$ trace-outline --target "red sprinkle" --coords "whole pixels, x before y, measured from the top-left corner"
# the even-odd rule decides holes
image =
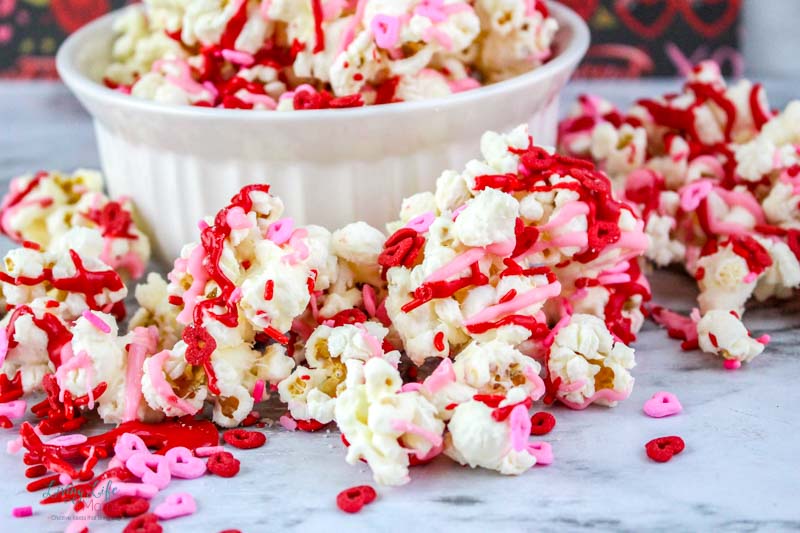
[[[223,435],[223,440],[230,445],[240,449],[251,449],[263,446],[266,442],[267,438],[263,433],[241,429],[233,429],[226,431]]]
[[[187,345],[185,357],[188,363],[195,365],[204,365],[209,361],[212,354],[216,348],[216,341],[204,327],[195,324],[191,324],[185,328],[182,336]]]
[[[444,339],[444,333],[440,331],[435,335],[434,340],[434,345],[435,349],[439,352],[443,352],[445,350]]]
[[[145,498],[136,496],[123,496],[105,503],[102,508],[104,514],[110,518],[130,518],[142,515],[148,511],[150,507],[149,503]]]
[[[358,513],[366,505],[371,503],[376,499],[377,495],[376,491],[371,486],[365,485],[350,488],[343,491],[338,494],[336,499],[337,505],[342,511],[349,513]]]
[[[274,280],[268,280],[265,285],[264,296],[264,301],[268,301],[272,300],[274,293]]]
[[[230,452],[219,452],[210,456],[207,462],[207,469],[213,474],[222,477],[228,478],[236,476],[240,470],[240,461],[234,457]]]
[[[685,446],[684,440],[677,436],[667,436],[654,439],[648,442],[645,446],[646,453],[649,458],[657,462],[668,462],[675,455],[679,454],[684,450]]]
[[[157,515],[150,513],[139,516],[130,521],[124,529],[122,533],[163,533],[163,528],[158,522]]]
[[[556,424],[556,420],[554,416],[547,412],[540,411],[534,414],[531,418],[531,435],[540,436],[550,433]]]

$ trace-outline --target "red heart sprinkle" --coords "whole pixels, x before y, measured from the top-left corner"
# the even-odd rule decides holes
[[[223,440],[232,446],[242,449],[250,449],[263,446],[266,442],[267,438],[263,433],[238,428],[227,431],[223,434]]]
[[[219,452],[212,455],[208,458],[207,465],[208,470],[213,474],[222,477],[228,478],[236,476],[240,469],[240,461],[234,457],[230,452]]]
[[[673,456],[682,452],[685,447],[684,441],[679,436],[668,436],[656,438],[650,441],[645,445],[647,456],[651,459],[657,462],[668,462]]]
[[[531,435],[540,436],[548,434],[556,425],[556,420],[554,416],[547,412],[540,411],[534,414],[531,418]]]

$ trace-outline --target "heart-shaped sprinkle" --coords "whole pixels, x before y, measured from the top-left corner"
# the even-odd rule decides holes
[[[536,464],[544,466],[552,464],[554,460],[554,456],[551,445],[546,442],[536,441],[534,442],[530,442],[527,447],[527,451],[536,458]]]
[[[370,503],[376,499],[378,493],[370,486],[364,485],[350,488],[340,492],[337,496],[337,506],[343,511],[349,513],[357,513],[366,505]]]
[[[177,493],[168,495],[166,500],[154,509],[154,514],[158,517],[165,520],[190,515],[195,513],[197,509],[196,503],[193,497],[187,493]]]
[[[645,446],[647,456],[651,459],[657,462],[666,462],[672,459],[673,456],[682,452],[685,447],[684,441],[679,436],[667,436],[654,439],[648,442]]]
[[[114,446],[115,457],[121,461],[126,462],[130,457],[136,453],[149,452],[148,448],[142,439],[137,435],[129,433],[124,433],[118,439]]]
[[[387,49],[393,49],[397,44],[400,33],[400,21],[398,17],[382,14],[378,14],[372,20],[371,25],[371,29],[374,36],[375,42],[380,48]]]
[[[11,419],[17,419],[24,416],[27,404],[25,400],[15,400],[10,402],[0,403],[0,416],[5,416]]]
[[[188,448],[182,447],[175,447],[166,452],[165,457],[167,458],[171,475],[177,478],[186,479],[195,479],[205,474],[206,468],[205,462],[194,456]]]
[[[141,479],[143,483],[155,485],[159,489],[165,488],[171,481],[169,462],[166,457],[152,454],[148,452],[135,452],[126,462],[126,466],[130,472]]]
[[[682,406],[678,399],[674,394],[664,391],[654,393],[653,397],[644,403],[643,410],[647,416],[658,418],[670,416],[680,413],[682,410]]]
[[[129,518],[138,516],[146,513],[149,509],[149,504],[147,500],[141,497],[131,496],[123,496],[114,500],[105,503],[102,508],[104,515],[110,518]]]

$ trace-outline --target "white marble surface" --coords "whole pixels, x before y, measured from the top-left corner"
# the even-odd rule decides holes
[[[774,339],[764,354],[738,372],[724,371],[719,360],[694,352],[685,353],[659,329],[648,323],[635,346],[637,351],[636,386],[632,397],[616,409],[592,408],[576,413],[560,407],[551,409],[559,421],[555,430],[543,439],[552,443],[557,461],[516,478],[459,467],[442,457],[429,466],[413,469],[410,485],[392,489],[379,488],[379,499],[357,516],[346,515],[335,508],[335,495],[346,487],[371,482],[367,467],[346,465],[338,434],[289,433],[281,429],[268,430],[268,444],[259,450],[238,452],[243,471],[232,481],[210,476],[194,482],[175,481],[168,491],[186,488],[198,497],[199,511],[195,515],[165,523],[165,531],[215,532],[232,526],[243,531],[559,531],[771,531],[800,530],[800,468],[797,463],[799,415],[793,406],[799,400],[795,380],[800,381],[800,301],[780,305],[765,305],[749,311],[745,318],[756,334],[769,333]],[[97,164],[90,123],[74,101],[57,85],[0,85],[0,178],[41,168],[70,168]],[[62,531],[64,523],[54,518],[64,512],[65,506],[36,506],[37,495],[26,493],[21,458],[0,453],[0,531]],[[694,295],[690,279],[664,271],[654,277],[657,301],[683,311],[690,309]],[[675,434],[683,436],[688,448],[666,465],[648,461],[642,445],[653,437]],[[650,419],[641,412],[643,402],[659,389],[676,393],[685,407],[683,414],[667,419]],[[665,87],[657,83],[645,89],[616,84],[599,84],[592,88],[622,101]],[[776,106],[787,100],[789,85],[767,84]],[[34,518],[10,519],[10,509],[22,505],[35,505]],[[91,531],[120,531],[121,522],[92,521]],[[0,429],[0,446],[12,435]],[[585,85],[572,85],[570,95],[586,89]]]

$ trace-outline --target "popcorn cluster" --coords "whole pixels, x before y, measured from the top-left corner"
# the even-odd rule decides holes
[[[700,291],[698,299],[699,311],[686,318],[661,308],[654,308],[653,317],[670,330],[670,335],[683,339],[685,349],[696,348],[723,357],[727,368],[736,368],[762,352],[769,336],[753,339],[740,320],[749,299],[790,298],[800,283],[800,191],[796,177],[800,172],[800,103],[792,102],[780,115],[770,111],[763,88],[745,79],[727,87],[716,64],[705,62],[693,69],[681,93],[640,100],[625,114],[607,102],[593,96],[583,96],[560,128],[560,150],[565,153],[594,160],[610,176],[620,195],[645,219],[645,230],[651,241],[645,256],[658,267],[679,263],[697,280]]]
[[[234,0],[230,2],[177,2],[146,0],[144,10],[130,10],[116,21],[111,64],[105,72],[105,85],[135,96],[171,104],[244,109],[291,110],[352,107],[441,97],[506,79],[538,67],[549,59],[558,25],[542,0],[515,1],[481,0]]]
[[[88,228],[97,230],[102,236],[102,251],[96,256],[108,266],[121,271],[135,280],[144,274],[150,255],[150,241],[135,223],[131,201],[124,197],[112,202],[102,191],[103,179],[99,172],[87,170],[78,170],[70,176],[55,172],[41,172],[35,175],[19,177],[11,181],[9,192],[0,204],[0,231],[16,242],[29,247],[35,245],[45,250],[50,250],[56,241],[73,228]]]
[[[643,322],[642,305],[651,295],[637,261],[649,245],[642,220],[628,205],[615,200],[609,179],[590,164],[536,147],[524,125],[507,134],[487,133],[482,140],[482,156],[459,171],[444,171],[435,190],[405,199],[390,236],[360,221],[333,232],[318,226],[297,226],[267,185],[248,185],[214,216],[199,222],[199,241],[186,245],[165,280],[153,273],[134,292],[139,305],[125,334],[120,326],[127,290],[118,274],[103,261],[109,242],[97,227],[76,225],[57,237],[47,233],[46,248],[31,242],[9,253],[1,280],[10,311],[0,327],[0,397],[13,399],[40,388],[49,398],[35,407],[37,436],[80,427],[94,409],[105,422],[131,424],[198,415],[209,406],[213,423],[228,428],[259,420],[253,406],[275,393],[288,410],[279,420],[285,428],[315,431],[335,421],[341,431],[349,463],[367,462],[379,484],[398,485],[409,481],[409,469],[443,454],[462,464],[514,475],[554,460],[549,444],[530,440],[534,430],[529,411],[536,402],[559,402],[578,410],[594,403],[611,406],[628,397],[633,387],[634,352],[629,346]],[[32,193],[42,180],[29,187],[20,180],[3,203],[21,236],[34,235],[37,222],[24,225],[18,220],[49,221],[51,205]],[[82,207],[90,189],[63,204]],[[52,177],[51,188],[64,181]]]

